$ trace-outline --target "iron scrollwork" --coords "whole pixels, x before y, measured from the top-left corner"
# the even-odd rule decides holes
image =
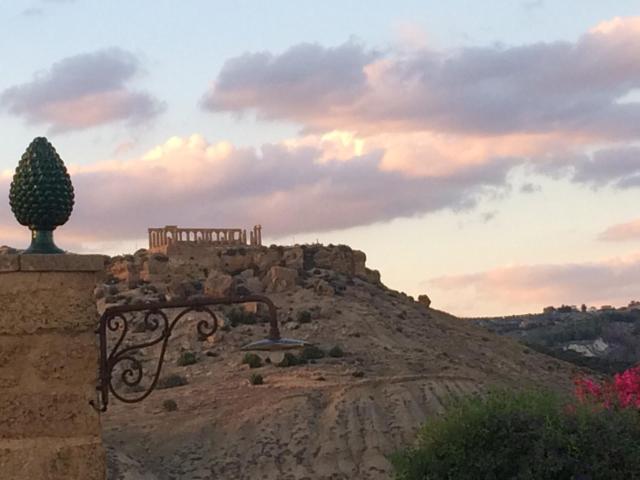
[[[304,342],[280,338],[276,307],[269,298],[258,295],[241,297],[207,298],[184,302],[162,302],[108,307],[101,316],[97,331],[100,350],[99,368],[98,403],[92,402],[95,408],[103,412],[107,410],[110,394],[124,403],[136,403],[146,399],[157,386],[165,357],[167,346],[176,325],[191,312],[205,314],[206,318],[199,320],[196,326],[197,334],[201,337],[212,336],[218,329],[218,318],[212,307],[218,305],[230,305],[256,302],[265,304],[268,308],[270,327],[269,335],[267,339],[248,345],[243,349],[270,350],[302,347]],[[142,387],[145,371],[143,363],[135,354],[140,351],[158,345],[160,352],[148,386]],[[131,330],[136,314],[144,314],[142,321],[142,330],[151,334],[151,338],[141,343],[128,344],[127,337]],[[113,381],[118,381],[129,389],[126,395],[119,391]],[[173,319],[168,318],[167,310],[179,310]]]

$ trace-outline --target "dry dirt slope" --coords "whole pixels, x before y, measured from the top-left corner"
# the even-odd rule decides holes
[[[287,322],[283,335],[311,341],[325,349],[339,344],[346,353],[343,358],[325,358],[309,365],[281,368],[272,364],[250,371],[242,362],[241,345],[266,335],[265,325],[241,325],[202,343],[195,338],[195,318],[181,325],[172,344],[164,374],[177,372],[189,378],[189,385],[156,391],[141,404],[123,405],[115,401],[103,418],[104,436],[110,454],[110,479],[283,479],[389,479],[391,470],[385,455],[412,441],[417,428],[427,416],[436,413],[448,394],[473,392],[492,384],[521,385],[530,383],[547,385],[559,389],[568,389],[574,367],[535,353],[507,338],[499,337],[439,311],[428,309],[399,293],[360,278],[351,278],[342,295],[324,296],[301,283],[287,292],[269,294],[279,308],[283,318],[305,309],[313,313],[310,323]],[[197,364],[181,368],[175,364],[181,350],[195,350],[199,359]],[[262,373],[266,384],[252,387],[247,379],[252,372]],[[168,412],[161,407],[167,399],[176,400],[178,411]],[[322,275],[334,274],[323,269]]]

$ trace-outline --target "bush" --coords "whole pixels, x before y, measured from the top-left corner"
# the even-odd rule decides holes
[[[169,399],[164,401],[162,405],[164,410],[167,411],[172,412],[170,411],[175,411],[179,408],[175,400]]]
[[[242,324],[252,325],[257,323],[257,318],[255,314],[247,311],[243,308],[239,307],[233,307],[228,313],[228,318],[230,323],[232,327]]]
[[[330,357],[339,358],[344,356],[344,352],[340,346],[336,345],[329,350],[328,354]]]
[[[297,319],[299,323],[310,323],[312,319],[312,315],[311,312],[306,310],[301,310],[303,311],[299,311],[297,315]]]
[[[640,421],[637,411],[596,409],[591,406],[579,405],[568,408],[566,402],[551,394],[542,392],[515,393],[504,391],[492,391],[484,397],[474,396],[452,401],[446,405],[444,415],[430,418],[419,433],[416,445],[393,455],[391,459],[397,480],[433,480],[448,479],[465,480],[488,479],[540,480],[602,479],[615,480],[640,478]]]
[[[261,357],[254,353],[246,353],[243,358],[242,363],[243,364],[249,365],[250,368],[253,369],[262,367],[262,361]]]
[[[264,380],[262,375],[254,373],[254,374],[251,375],[249,380],[251,385],[260,385],[264,384]]]
[[[198,360],[196,355],[194,352],[186,351],[182,353],[178,359],[177,364],[179,366],[187,366],[195,364]]]
[[[576,388],[575,392],[576,396],[580,402],[599,406],[603,408],[615,409],[628,408],[634,408],[640,411],[640,365],[620,373],[615,374],[613,379],[598,382],[588,378],[578,378],[575,382]]]
[[[286,352],[283,357],[282,361],[277,364],[278,367],[289,367],[298,365],[306,363],[306,362],[302,360],[295,355],[289,352]]]
[[[310,360],[314,360],[321,359],[325,357],[325,352],[318,347],[314,345],[305,345],[299,356],[299,359],[304,362]]]
[[[180,375],[176,374],[172,374],[159,380],[157,387],[159,389],[165,389],[177,387],[187,385],[188,383],[187,379]]]

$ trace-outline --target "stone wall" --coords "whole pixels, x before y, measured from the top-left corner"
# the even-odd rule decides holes
[[[97,312],[93,292],[96,282],[96,274],[104,269],[104,257],[72,255],[0,255],[0,479],[5,480],[71,479],[104,480],[105,472],[99,415],[88,402],[96,398],[98,349],[96,336]]]

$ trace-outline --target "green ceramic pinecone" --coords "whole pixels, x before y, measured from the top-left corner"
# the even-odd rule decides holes
[[[10,206],[18,222],[34,230],[53,230],[58,226],[63,225],[70,217],[74,202],[74,192],[70,177],[63,162],[52,145],[43,137],[37,137],[29,146],[23,155],[16,169],[10,189]]]

